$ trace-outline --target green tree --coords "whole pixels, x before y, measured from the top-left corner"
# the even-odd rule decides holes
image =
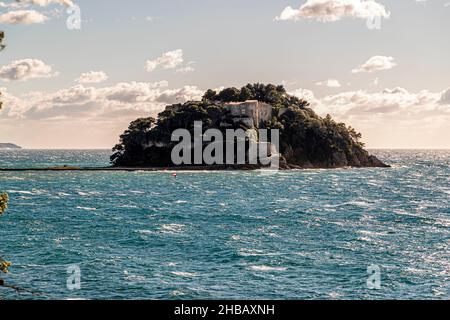
[[[282,85],[255,83],[256,84],[248,84],[239,89],[233,87],[224,89],[218,94],[206,100],[211,101],[232,102],[236,101],[257,100],[271,104],[275,109],[292,107],[297,108],[305,108],[309,106],[308,102],[288,94]],[[213,91],[209,89],[205,96],[211,96]]]
[[[211,89],[208,89],[205,93],[202,98],[202,100],[210,101],[214,101],[217,97],[217,92]]]
[[[240,91],[240,101],[244,101],[249,100],[252,98],[252,91],[247,87],[243,87]]]
[[[6,47],[3,43],[3,41],[5,36],[4,32],[0,30],[0,51],[4,49]]]
[[[232,88],[227,88],[223,90],[219,93],[217,97],[218,99],[219,100],[223,102],[231,102],[240,101],[240,90],[234,87],[230,87]]]
[[[130,123],[128,128],[120,137],[120,142],[113,149],[114,154],[111,157],[111,161],[116,164],[123,163],[138,161],[137,156],[143,153],[145,146],[149,144],[152,139],[150,133],[156,121],[153,117],[149,117],[147,118],[140,118]]]

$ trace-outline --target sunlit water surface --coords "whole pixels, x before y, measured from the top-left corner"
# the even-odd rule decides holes
[[[193,299],[364,299],[407,298],[450,299],[450,151],[400,151],[378,150],[374,153],[394,167],[389,169],[354,169],[265,172],[179,172],[176,178],[166,172],[18,172],[0,173],[0,189],[10,194],[10,207],[7,214],[0,218],[0,256],[14,263],[10,274],[1,276],[7,283],[25,288],[39,294],[20,293],[0,287],[0,299]],[[53,165],[82,165],[103,166],[108,164],[109,151],[17,151],[0,151],[0,167],[35,167]],[[72,291],[67,288],[67,267],[77,264],[81,270],[81,289]],[[373,291],[367,287],[368,269],[372,265],[379,266],[381,274],[381,288]]]

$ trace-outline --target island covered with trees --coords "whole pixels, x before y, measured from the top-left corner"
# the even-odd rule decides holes
[[[120,142],[113,149],[111,160],[114,167],[148,167],[167,168],[176,167],[171,160],[171,153],[177,142],[172,142],[172,133],[177,129],[194,130],[194,121],[203,122],[203,130],[216,129],[223,131],[228,128],[260,131],[260,129],[279,129],[280,168],[284,169],[360,167],[389,167],[364,149],[360,133],[343,123],[337,122],[329,115],[321,117],[314,112],[307,101],[288,94],[283,86],[256,84],[247,84],[241,88],[227,88],[217,92],[213,90],[206,91],[201,100],[172,105],[168,107],[158,115],[157,119],[151,117],[138,119],[132,122],[127,129],[120,137]],[[218,165],[213,168],[222,169],[236,168],[236,166]],[[256,109],[260,110],[261,115],[250,113]],[[245,170],[248,166],[237,167]]]

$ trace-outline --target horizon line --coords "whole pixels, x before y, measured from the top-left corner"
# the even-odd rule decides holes
[[[22,148],[14,149],[10,148],[0,149],[1,150],[112,150],[112,148],[108,147],[96,147],[92,148],[88,147],[82,148],[47,148],[43,147],[39,148],[32,148],[20,147]],[[450,150],[450,147],[436,148],[432,148],[410,147],[401,147],[397,148],[387,147],[366,147],[367,150],[441,150],[445,151],[446,150]]]

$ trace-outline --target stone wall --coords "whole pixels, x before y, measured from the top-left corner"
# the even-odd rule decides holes
[[[239,117],[239,116],[252,118],[255,126],[259,127],[266,121],[270,120],[272,115],[272,106],[269,104],[255,100],[249,100],[244,102],[232,102],[223,104],[224,108],[231,112],[233,116]]]

